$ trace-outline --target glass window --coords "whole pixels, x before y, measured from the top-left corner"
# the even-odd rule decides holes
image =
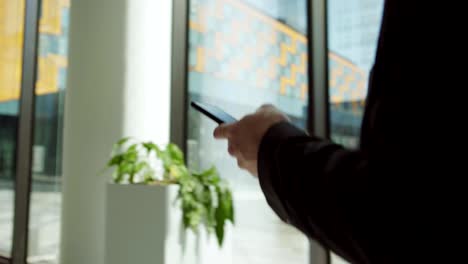
[[[331,129],[331,136],[334,141],[349,147],[357,147],[358,143],[361,123],[367,91],[367,84],[369,72],[373,65],[383,6],[383,0],[360,0],[356,1],[340,0],[328,0],[328,28],[329,58],[329,82]]]
[[[369,72],[373,65],[384,0],[359,0],[355,1],[343,0],[328,0],[328,32],[329,54],[329,95],[331,126],[331,137],[334,141],[347,147],[354,148],[359,145],[360,128],[363,115],[368,82]],[[333,264],[347,263],[333,254],[332,259]]]
[[[60,233],[61,200],[62,156],[62,133],[64,98],[67,64],[68,33],[70,0],[42,0],[41,13],[39,25],[38,62],[38,72],[35,90],[36,99],[33,153],[30,213],[28,253],[28,263],[57,263]]]
[[[219,106],[238,118],[257,109],[261,104],[268,103],[274,104],[287,113],[298,126],[306,127],[308,86],[307,65],[308,54],[306,33],[307,29],[306,0],[191,0],[189,16],[189,68],[188,79],[189,99],[200,100]],[[208,168],[213,164],[217,166],[222,176],[229,180],[234,190],[234,197],[236,209],[236,223],[233,235],[233,263],[270,263],[308,263],[308,242],[306,237],[292,227],[282,223],[269,207],[259,187],[258,180],[237,168],[236,161],[228,155],[226,142],[213,140],[212,132],[217,124],[195,111],[189,111],[188,147],[189,165],[193,168]]]
[[[23,41],[24,13],[24,0],[18,0],[16,1],[0,1],[0,256],[8,257],[11,255],[14,207],[14,190],[17,128],[19,109],[19,99],[21,88],[22,56]]]

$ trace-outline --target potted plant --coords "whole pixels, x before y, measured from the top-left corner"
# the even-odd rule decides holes
[[[174,263],[168,260],[168,251],[168,243],[176,243],[176,231],[181,223],[183,235],[187,231],[192,231],[195,237],[200,236],[201,229],[205,230],[208,237],[215,236],[219,247],[223,246],[226,226],[228,222],[234,223],[234,211],[232,193],[226,181],[222,180],[215,166],[198,173],[187,168],[182,151],[176,145],[171,143],[163,148],[152,142],[140,142],[131,138],[123,138],[114,144],[111,155],[106,167],[113,170],[112,179],[107,191],[106,234],[106,263]]]

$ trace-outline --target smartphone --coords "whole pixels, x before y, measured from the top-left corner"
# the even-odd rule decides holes
[[[205,103],[194,101],[192,101],[191,104],[192,107],[205,115],[211,119],[219,124],[221,124],[226,123],[226,124],[235,122],[238,120],[233,117],[218,107]]]

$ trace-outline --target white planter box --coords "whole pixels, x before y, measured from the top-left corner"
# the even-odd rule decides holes
[[[106,229],[106,264],[124,264],[133,263],[137,264],[174,263],[180,263],[181,252],[180,248],[181,244],[180,237],[180,213],[178,213],[178,208],[171,207],[172,203],[172,193],[176,192],[176,186],[159,186],[107,184]],[[189,251],[190,247],[185,254],[192,254],[192,259],[196,259],[193,253]]]
[[[232,263],[232,246],[230,232],[230,228],[227,229],[223,250],[218,249],[214,236],[207,242],[204,230],[200,230],[203,235],[197,240],[191,232],[187,232],[185,243],[185,250],[183,250],[183,234],[181,230],[181,213],[179,208],[173,206],[177,191],[177,186],[154,186],[107,184],[106,219],[106,264],[127,264],[131,263],[140,264],[203,264],[220,263],[227,264]]]

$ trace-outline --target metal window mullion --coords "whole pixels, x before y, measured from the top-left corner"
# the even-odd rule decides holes
[[[327,29],[326,0],[310,0],[309,13],[309,49],[310,53],[309,68],[309,75],[311,80],[309,92],[309,129],[314,135],[325,138],[329,138],[329,112],[328,79],[328,52]]]
[[[170,127],[170,141],[173,142],[181,147],[185,154],[187,149],[186,145],[187,129],[187,111],[188,77],[187,79],[188,71],[187,65],[188,63],[187,57],[188,49],[188,6],[189,0],[173,0],[172,45],[171,78],[171,92]]]
[[[22,264],[26,263],[28,244],[29,205],[30,201],[31,179],[32,150],[34,130],[35,98],[35,89],[37,62],[38,27],[39,9],[39,0],[26,0],[25,11],[23,54],[20,106],[17,140],[16,174],[15,187],[15,199],[12,264]]]
[[[309,63],[308,67],[309,85],[309,95],[308,128],[311,133],[322,138],[329,138],[329,113],[328,74],[328,58],[327,13],[327,0],[309,0],[308,5],[308,37]],[[310,240],[310,253],[309,264],[330,264],[330,252],[315,241]]]

